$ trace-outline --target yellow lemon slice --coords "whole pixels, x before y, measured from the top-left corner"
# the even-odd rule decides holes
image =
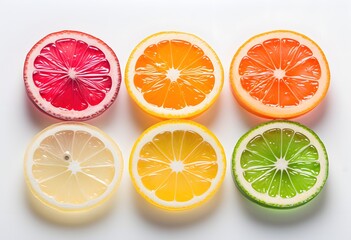
[[[203,126],[194,122],[187,120],[168,120],[155,125],[146,130],[138,139],[134,145],[130,158],[129,168],[132,181],[137,191],[149,202],[161,208],[169,210],[182,210],[194,208],[209,199],[219,188],[224,178],[226,166],[226,160],[223,147],[213,133]]]

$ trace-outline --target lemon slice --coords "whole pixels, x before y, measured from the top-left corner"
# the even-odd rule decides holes
[[[169,210],[182,210],[194,208],[209,199],[221,185],[225,174],[226,162],[224,151],[220,143],[213,133],[203,126],[194,122],[187,120],[169,120],[157,124],[146,130],[138,139],[134,145],[130,158],[129,168],[133,184],[138,192],[149,202],[161,208]]]
[[[121,178],[123,166],[123,162],[121,153],[118,147],[112,139],[100,130],[87,124],[71,122],[55,124],[45,129],[36,135],[28,147],[25,156],[24,165],[25,179],[30,189],[34,196],[46,205],[54,209],[67,212],[87,210],[99,205],[109,198],[115,190]]]

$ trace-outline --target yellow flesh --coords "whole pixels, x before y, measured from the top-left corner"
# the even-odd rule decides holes
[[[114,160],[113,156],[110,150],[106,148],[103,142],[89,133],[84,131],[72,131],[68,130],[58,132],[54,135],[48,137],[43,140],[33,154],[33,163],[32,170],[33,176],[38,183],[42,192],[48,196],[54,198],[57,202],[65,204],[81,204],[100,196],[105,192],[112,181],[115,173]]]
[[[192,131],[177,130],[175,131],[166,131],[158,134],[149,142],[144,145],[141,150],[139,156],[139,160],[137,166],[137,170],[143,184],[148,190],[153,191],[158,198],[165,201],[170,201],[185,202],[203,194],[210,188],[212,181],[216,176],[218,171],[217,158],[215,151],[211,145],[207,142],[198,134]]]

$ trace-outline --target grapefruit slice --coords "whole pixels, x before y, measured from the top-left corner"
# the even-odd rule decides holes
[[[293,122],[280,120],[264,123],[251,130],[240,138],[235,147],[232,160],[233,173],[234,179],[240,191],[249,199],[257,203],[267,207],[280,208],[292,208],[305,204],[317,196],[321,191],[326,182],[328,175],[328,157],[324,144],[314,132],[303,125]]]
[[[223,85],[223,71],[221,63],[213,49],[205,42],[196,36],[187,33],[177,32],[160,32],[146,38],[136,46],[130,56],[126,67],[125,80],[128,93],[132,98],[143,110],[152,115],[162,118],[187,118],[195,116],[201,113],[210,107],[218,97]]]
[[[299,33],[283,30],[268,32],[253,37],[243,44],[236,53],[232,61],[230,71],[230,79],[233,92],[238,102],[245,108],[253,113],[263,117],[272,118],[291,118],[299,116],[315,108],[322,100],[325,96],[329,86],[330,78],[330,74],[327,60],[323,52],[317,44],[307,37]]]
[[[90,125],[81,123],[72,122],[55,124],[45,129],[36,135],[28,147],[25,155],[24,168],[26,182],[33,195],[43,203],[52,209],[64,212],[80,212],[89,210],[102,204],[114,193],[120,181],[123,167],[123,162],[121,153],[118,147],[114,141],[102,131]]]
[[[168,210],[183,210],[195,208],[209,199],[219,188],[225,176],[226,163],[225,154],[222,146],[216,137],[205,127],[197,123],[187,120],[168,120],[157,124],[146,130],[138,139],[134,145],[130,156],[129,169],[133,184],[138,192],[149,202],[161,208]]]
[[[37,107],[46,113],[54,117],[64,120],[86,120],[97,116],[109,108],[117,96],[121,81],[121,74],[118,60],[112,49],[104,42],[88,34],[75,31],[62,31],[49,34],[38,42],[33,47],[27,55],[24,66],[24,81],[28,96]]]

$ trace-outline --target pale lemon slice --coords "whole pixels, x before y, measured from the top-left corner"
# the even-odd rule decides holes
[[[138,192],[149,202],[161,208],[169,210],[183,210],[193,208],[208,200],[219,188],[224,178],[226,166],[226,161],[223,147],[213,133],[203,126],[194,122],[186,120],[168,120],[155,125],[146,130],[139,138],[134,145],[130,158],[129,168],[133,184]]]
[[[115,142],[101,130],[87,124],[70,122],[72,123],[61,123],[53,125],[45,129],[36,135],[28,147],[25,156],[24,165],[25,179],[30,189],[34,196],[46,205],[57,210],[70,212],[87,210],[99,205],[109,198],[115,190],[121,178],[123,166],[123,162],[121,153]]]

